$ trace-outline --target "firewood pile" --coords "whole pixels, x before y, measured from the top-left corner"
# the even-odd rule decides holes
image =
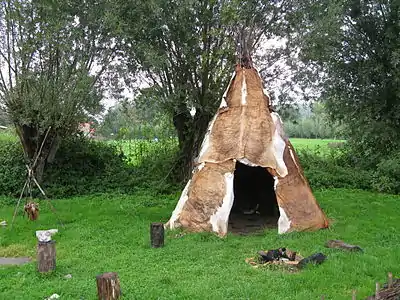
[[[400,279],[393,280],[392,274],[390,272],[388,278],[388,283],[384,285],[382,289],[379,289],[379,283],[376,284],[376,290],[375,294],[366,298],[365,300],[399,300],[400,298]]]
[[[266,267],[272,268],[275,267],[281,267],[285,269],[290,272],[296,272],[303,268],[307,265],[311,263],[315,264],[319,264],[323,262],[327,257],[321,253],[317,253],[312,255],[305,258],[299,254],[295,251],[289,249],[283,248],[279,248],[271,250],[262,251],[264,250],[258,252],[258,256],[254,257],[248,258],[244,261],[249,264],[255,268]]]

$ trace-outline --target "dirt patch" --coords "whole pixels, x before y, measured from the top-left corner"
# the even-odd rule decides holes
[[[256,214],[248,215],[241,213],[231,213],[229,220],[228,227],[229,232],[234,234],[245,235],[262,232],[266,229],[273,229],[277,228],[278,217],[274,217]]]

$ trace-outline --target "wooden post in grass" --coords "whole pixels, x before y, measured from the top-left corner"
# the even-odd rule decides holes
[[[379,295],[380,290],[380,286],[379,282],[376,282],[376,286],[375,299],[379,299],[380,298]]]
[[[115,300],[119,299],[121,294],[119,278],[118,279],[118,274],[114,272],[107,272],[96,276],[97,289],[98,295],[98,299],[101,300]]]
[[[164,245],[164,224],[162,223],[152,223],[150,227],[151,239],[151,245],[153,248],[157,248],[165,246]]]
[[[352,300],[356,300],[356,290],[353,290],[352,293]]]
[[[46,242],[38,242],[37,251],[37,263],[38,271],[42,273],[43,273],[55,270],[56,266],[56,252],[55,243],[54,239]]]
[[[388,288],[392,288],[393,286],[393,275],[390,271],[388,274]]]

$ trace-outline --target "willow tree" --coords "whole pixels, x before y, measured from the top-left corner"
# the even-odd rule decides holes
[[[0,104],[4,107],[15,127],[22,144],[27,159],[32,160],[40,152],[34,172],[40,182],[46,162],[53,158],[62,139],[76,131],[79,123],[85,119],[88,114],[98,113],[101,109],[102,90],[100,85],[110,62],[115,55],[110,39],[103,33],[107,30],[104,20],[105,3],[97,1],[43,1],[7,0],[0,3],[0,29],[1,33],[0,54]],[[39,148],[45,138],[41,153]]]
[[[152,95],[148,99],[156,99],[158,107],[171,117],[177,133],[180,151],[179,162],[183,177],[187,176],[191,169],[193,160],[196,155],[207,128],[208,124],[214,113],[231,76],[236,59],[236,52],[243,46],[250,51],[255,49],[255,45],[262,39],[282,34],[286,25],[283,20],[290,1],[277,1],[269,2],[257,0],[246,1],[230,0],[185,0],[169,1],[159,0],[139,1],[119,1],[116,14],[119,21],[117,36],[122,42],[127,66],[131,72],[142,74],[151,87]],[[246,44],[239,45],[241,41],[242,32],[246,32]],[[194,115],[190,114],[192,107],[197,111]]]
[[[399,0],[347,0],[333,1],[321,0],[317,1],[303,0],[297,2],[298,12],[295,23],[298,27],[294,28],[293,43],[300,49],[299,56],[307,67],[302,70],[309,74],[304,74],[305,84],[310,80],[315,80],[321,89],[323,97],[326,101],[326,108],[334,119],[342,122],[346,125],[350,143],[354,149],[354,155],[358,157],[360,163],[367,163],[373,166],[384,156],[393,152],[397,153],[400,146],[400,6]]]

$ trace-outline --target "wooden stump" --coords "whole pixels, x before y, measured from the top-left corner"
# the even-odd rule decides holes
[[[38,271],[42,273],[51,271],[55,270],[56,266],[56,253],[55,242],[56,241],[53,240],[46,242],[38,242],[37,251],[37,261]]]
[[[120,283],[118,278],[118,274],[114,272],[107,272],[109,273],[104,273],[97,276],[96,277],[96,278],[98,297],[99,300],[115,300],[120,298],[121,292],[120,287]]]
[[[163,247],[164,245],[164,224],[162,223],[152,223],[150,227],[151,239],[151,246],[154,248]]]

